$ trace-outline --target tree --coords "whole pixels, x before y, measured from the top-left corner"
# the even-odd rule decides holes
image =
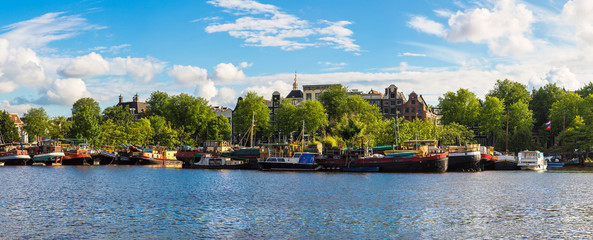
[[[336,124],[344,114],[344,106],[349,95],[348,90],[340,85],[333,85],[328,88],[322,91],[319,96],[318,99],[326,110],[329,118],[329,123],[333,128]]]
[[[361,137],[365,127],[363,123],[351,118],[342,118],[342,120],[338,123],[336,128],[336,132],[345,142],[347,147],[352,147],[356,145],[358,141]]]
[[[100,124],[99,129],[100,127],[100,133],[97,139],[97,145],[104,145],[117,146],[123,143],[128,143],[129,134],[126,132],[126,128],[124,126],[120,125],[114,123],[113,120],[108,118]]]
[[[478,99],[475,94],[466,89],[459,89],[456,93],[452,92],[447,92],[443,97],[439,97],[439,105],[438,105],[441,110],[442,115],[441,122],[446,125],[453,123],[457,123],[466,126],[472,126],[476,124],[478,120],[479,109],[480,107]]]
[[[552,107],[550,111],[550,117],[552,126],[550,131],[554,134],[559,134],[563,129],[563,122],[565,122],[566,128],[574,127],[574,121],[577,115],[584,116],[589,115],[584,113],[583,109],[586,105],[584,100],[577,94],[568,92],[558,101],[552,104]]]
[[[99,137],[100,130],[99,128],[100,108],[98,104],[94,99],[90,98],[83,98],[76,101],[73,105],[72,111],[73,117],[73,124],[71,136],[84,139],[88,141],[93,145],[95,144],[95,140]]]
[[[208,126],[205,131],[206,131],[205,135],[207,140],[229,140],[231,135],[231,126],[227,118],[222,115],[219,115],[215,117],[210,119],[208,123]]]
[[[264,102],[263,97],[259,96],[254,92],[248,92],[244,100],[238,101],[237,105],[233,114],[233,125],[236,132],[240,133],[242,137],[245,137],[245,133],[247,133],[250,128],[252,124],[252,119],[254,115],[255,118],[256,134],[260,137],[269,137],[271,134],[269,123],[269,119],[270,111]]]
[[[3,112],[0,112],[0,132],[2,137],[0,140],[4,141],[5,142],[15,142],[20,141],[20,137],[18,133],[18,129],[16,128],[15,123],[11,118],[9,113],[5,111],[1,111]]]
[[[25,131],[27,132],[29,136],[41,137],[46,135],[48,127],[48,120],[49,118],[43,108],[31,108],[25,113],[23,117],[24,127]]]
[[[53,117],[49,120],[48,125],[48,133],[50,138],[54,139],[65,138],[69,137],[69,134],[73,125],[73,122],[67,119],[66,117],[62,116],[56,116],[58,117]]]
[[[578,94],[583,98],[584,98],[592,94],[593,94],[593,82],[590,82],[581,88],[575,91]]]
[[[103,110],[102,118],[102,122],[108,120],[106,119],[111,119],[115,124],[126,127],[130,125],[133,121],[134,119],[134,115],[127,109],[124,106],[120,105],[116,105],[114,106],[108,107]]]
[[[348,97],[343,108],[345,115],[346,116],[364,124],[365,126],[362,139],[366,142],[370,142],[372,145],[380,139],[390,139],[386,136],[392,135],[393,130],[389,121],[384,119],[379,107],[368,102],[358,95]]]
[[[484,133],[490,136],[495,136],[500,135],[504,126],[505,126],[506,114],[504,107],[504,102],[496,97],[487,96],[485,101],[480,109],[479,120],[480,126],[480,130]]]
[[[438,139],[441,145],[463,145],[472,142],[474,134],[473,131],[466,126],[461,125],[457,123],[450,123],[452,124],[444,125],[440,126],[438,135]]]
[[[179,128],[183,127],[192,137],[197,137],[202,133],[203,133],[209,120],[214,117],[214,114],[208,105],[208,101],[201,97],[194,97],[184,93],[173,96],[167,101],[166,109],[168,113],[166,117],[171,123],[174,128]]]
[[[550,109],[552,108],[552,104],[562,99],[565,95],[565,91],[558,87],[554,84],[546,84],[546,85],[534,91],[529,107],[533,111],[535,120],[534,127],[536,128],[534,129],[543,128],[546,122],[550,121]]]
[[[498,79],[495,85],[494,89],[490,90],[487,96],[494,97],[504,100],[505,104],[505,108],[507,108],[513,103],[521,101],[529,102],[530,96],[526,86],[520,83],[512,81],[506,79],[502,81]]]
[[[312,101],[308,100],[301,103],[296,107],[296,116],[294,119],[299,126],[304,120],[305,126],[305,133],[315,136],[319,129],[320,129],[328,125],[328,117],[324,108],[320,102],[316,101]]]
[[[153,143],[159,145],[167,147],[171,149],[179,145],[178,134],[176,130],[171,127],[171,123],[167,121],[163,116],[154,115],[149,118],[151,127],[153,128]]]
[[[147,103],[147,110],[148,114],[152,116],[155,115],[163,116],[167,116],[168,112],[168,110],[167,105],[170,98],[168,94],[166,92],[156,91],[152,92],[146,103]]]
[[[154,133],[150,120],[149,120],[145,118],[141,118],[136,122],[132,124],[129,130],[129,142],[133,144],[142,145],[146,145],[150,144]]]
[[[409,140],[420,139],[418,140],[438,139],[439,132],[438,131],[438,127],[428,120],[422,120],[416,119],[412,122],[404,120],[399,123],[398,140],[400,144],[404,141]]]
[[[278,130],[281,137],[289,137],[292,132],[297,131],[298,127],[296,108],[290,101],[289,99],[283,99],[280,104],[275,114],[276,125],[278,126]]]

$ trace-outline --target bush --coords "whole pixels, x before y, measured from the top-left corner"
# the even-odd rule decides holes
[[[338,146],[338,141],[334,138],[330,136],[328,136],[323,139],[323,145],[326,149],[333,148]]]

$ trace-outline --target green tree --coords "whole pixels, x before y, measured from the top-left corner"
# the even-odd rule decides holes
[[[296,118],[293,119],[298,123],[302,123],[304,120],[305,128],[305,133],[315,136],[321,128],[324,128],[328,123],[328,117],[324,108],[320,102],[316,101],[305,101],[296,106]]]
[[[590,82],[581,88],[575,91],[578,94],[583,98],[584,98],[592,94],[593,94],[593,82]]]
[[[100,127],[100,133],[97,139],[97,145],[103,145],[118,146],[123,143],[129,143],[128,137],[129,137],[125,127],[121,125],[115,124],[113,120],[108,118],[100,124],[99,129]]]
[[[206,131],[206,139],[209,140],[229,140],[231,135],[231,126],[227,118],[222,115],[219,115],[215,117],[210,119],[208,123],[208,126],[205,131]]]
[[[288,138],[292,132],[297,131],[299,127],[297,126],[299,125],[297,119],[296,107],[291,103],[289,99],[283,99],[280,104],[275,114],[276,124],[278,126],[278,130],[280,135],[280,137],[284,137]]]
[[[18,129],[16,128],[15,123],[11,118],[9,113],[5,111],[1,111],[3,112],[0,112],[0,132],[2,137],[0,140],[4,141],[5,142],[15,142],[20,141],[20,137],[18,133]]]
[[[168,100],[167,108],[169,113],[166,120],[170,121],[174,128],[182,128],[193,137],[197,137],[202,133],[203,133],[209,120],[214,117],[214,113],[208,105],[208,101],[200,97],[194,97],[184,93],[173,96]]]
[[[528,92],[526,85],[506,79],[504,80],[497,80],[497,81],[493,89],[488,92],[487,96],[493,97],[497,97],[505,102],[505,110],[512,104],[520,101],[529,102],[530,98],[529,90]]]
[[[99,126],[100,112],[100,108],[98,104],[94,99],[90,98],[83,98],[76,101],[73,105],[72,111],[73,117],[73,125],[71,129],[71,136],[84,139],[88,141],[94,146],[96,140],[99,136],[100,131]]]
[[[102,119],[102,121],[106,121],[107,119],[111,119],[115,124],[120,125],[126,127],[130,125],[133,121],[134,119],[134,115],[125,107],[121,105],[116,105],[114,106],[108,107],[103,110]]]
[[[154,116],[152,115],[167,116],[168,114],[168,107],[167,109],[169,99],[170,99],[169,95],[165,92],[157,91],[153,92],[152,92],[146,103],[147,103],[147,111],[149,115]]]
[[[339,137],[343,139],[347,147],[353,147],[359,145],[361,145],[359,140],[361,139],[365,126],[363,123],[351,118],[342,118],[342,120],[337,124],[336,131]]]
[[[462,145],[473,142],[473,138],[474,134],[472,130],[465,126],[455,123],[450,123],[452,124],[444,125],[440,126],[438,130],[439,131],[438,136],[439,143],[442,145]]]
[[[379,107],[368,102],[358,95],[354,95],[347,98],[347,99],[343,109],[347,117],[352,118],[359,122],[363,123],[365,126],[362,139],[363,141],[368,142],[373,145],[378,142],[384,143],[385,140],[390,139],[393,134],[393,129],[390,121],[384,119]]]
[[[154,133],[150,120],[146,119],[147,118],[143,118],[136,121],[138,122],[133,123],[129,129],[129,133],[128,134],[129,138],[128,139],[131,144],[144,145],[148,145],[152,143],[151,140],[153,137],[153,133]]]
[[[49,120],[48,125],[48,133],[50,138],[53,139],[65,138],[69,137],[69,134],[73,125],[73,122],[67,119],[66,117],[62,116],[56,116],[58,117],[53,117]]]
[[[240,133],[242,138],[246,136],[246,134],[249,130],[252,124],[252,119],[254,115],[255,118],[255,125],[256,127],[255,132],[258,137],[269,137],[271,134],[271,129],[269,125],[269,119],[270,111],[264,102],[263,97],[259,96],[254,92],[248,92],[244,100],[238,101],[237,105],[233,114],[233,125],[236,132]],[[245,137],[244,142],[248,139]]]
[[[409,140],[416,140],[414,139],[423,140],[438,139],[439,133],[439,129],[434,123],[429,120],[424,120],[416,119],[412,122],[404,120],[399,123],[398,140],[400,144],[404,141]]]
[[[35,137],[41,137],[46,135],[48,127],[49,118],[43,108],[31,108],[24,114],[23,119],[24,125],[24,129],[30,137],[34,136]]]
[[[164,146],[168,148],[172,149],[179,145],[180,142],[178,138],[178,132],[172,128],[170,122],[166,121],[166,119],[162,116],[154,115],[149,118],[151,127],[153,128],[153,142],[158,145]]]
[[[558,87],[554,84],[548,84],[534,91],[529,107],[533,111],[535,120],[534,125],[536,129],[544,127],[545,123],[549,121],[550,113],[550,109],[552,108],[552,104],[562,99],[565,95],[565,91]]]
[[[480,106],[479,101],[475,94],[466,89],[459,89],[456,93],[452,92],[447,92],[443,97],[439,97],[439,105],[438,105],[441,110],[442,115],[441,122],[446,125],[453,123],[457,123],[466,126],[471,126],[475,125],[478,121],[477,117],[478,117]]]
[[[504,102],[496,97],[487,96],[485,101],[480,109],[479,119],[480,125],[480,129],[483,133],[493,137],[497,136],[502,134],[502,130],[505,125],[506,113],[504,107]]]
[[[574,127],[574,121],[577,115],[584,116],[589,114],[582,114],[586,112],[582,109],[587,105],[584,100],[577,94],[568,92],[558,101],[552,104],[552,107],[550,111],[550,118],[552,123],[551,132],[556,135],[560,133],[563,129],[563,122],[566,121],[566,128]]]
[[[333,85],[328,88],[322,91],[319,96],[318,99],[326,110],[329,118],[329,124],[333,127],[340,121],[341,117],[345,114],[344,109],[346,101],[349,95],[348,90],[340,85]]]

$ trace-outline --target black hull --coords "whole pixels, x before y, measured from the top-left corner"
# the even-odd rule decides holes
[[[482,159],[480,163],[480,166],[481,164],[483,170],[495,170],[495,162],[490,159]]]
[[[394,162],[382,163],[360,164],[351,164],[349,167],[350,171],[357,168],[364,169],[371,169],[375,167],[379,168],[378,172],[435,172],[439,173],[446,172],[448,168],[448,160],[447,156],[442,158],[422,161],[410,161]]]
[[[136,159],[131,159],[125,156],[120,156],[115,160],[115,164],[118,165],[135,165],[137,164]]]
[[[81,157],[79,158],[72,158],[68,159],[64,158],[62,160],[62,165],[89,165],[88,161],[92,161],[92,158],[88,157]]]
[[[259,167],[260,165],[261,170],[273,170],[300,171],[315,171],[320,169],[322,167],[318,164],[313,164],[301,163],[303,164],[295,163],[288,163],[266,162],[259,162]]]
[[[131,160],[136,162],[138,164],[136,165],[155,166],[177,166],[182,167],[184,163],[178,160],[166,159],[146,158],[145,157],[139,158],[132,157]]]
[[[8,159],[4,160],[4,166],[15,166],[26,165],[28,161],[32,161],[29,159]]]
[[[449,155],[449,162],[448,171],[481,171],[480,163],[481,157],[479,154],[477,155],[469,155],[455,156]]]
[[[504,161],[498,161],[494,163],[495,167],[495,170],[520,170],[520,167],[518,167],[516,162]]]
[[[184,168],[193,169],[244,169],[246,165],[247,164],[239,164],[235,165],[190,165],[186,167],[184,164]]]

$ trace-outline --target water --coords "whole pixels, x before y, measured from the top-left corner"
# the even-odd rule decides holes
[[[0,239],[30,238],[71,239],[89,238],[94,239],[166,239],[215,238],[238,239],[366,239],[487,238],[589,238],[593,232],[592,172],[564,171],[530,172],[523,171],[468,173],[422,174],[267,172],[228,170],[224,171],[138,167],[22,167],[0,167]]]

